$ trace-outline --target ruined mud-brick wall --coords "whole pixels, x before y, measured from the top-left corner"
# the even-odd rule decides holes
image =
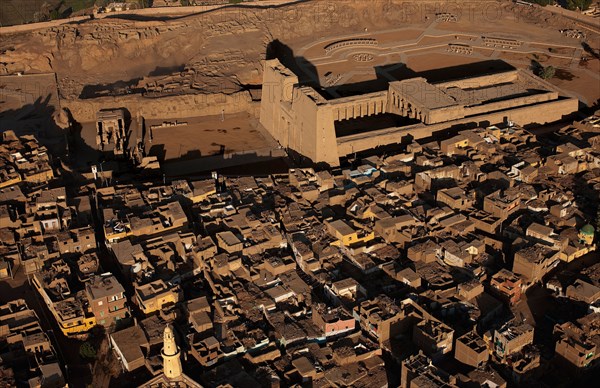
[[[145,98],[138,96],[103,97],[87,100],[65,100],[61,102],[63,107],[69,109],[75,120],[79,122],[90,122],[95,120],[96,112],[102,109],[115,108],[124,108],[128,110],[133,118],[140,115],[147,119],[180,119],[188,117],[212,115],[246,112],[257,115],[258,104],[252,102],[249,92],[240,92],[231,94],[204,94],[186,95],[157,98]]]

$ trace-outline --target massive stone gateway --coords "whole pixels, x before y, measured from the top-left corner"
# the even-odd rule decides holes
[[[387,90],[340,98],[328,99],[313,87],[300,85],[298,76],[275,59],[265,61],[260,112],[260,122],[283,147],[301,154],[316,163],[325,163],[337,167],[340,158],[350,154],[390,144],[401,143],[403,139],[419,139],[429,137],[438,132],[467,126],[499,124],[508,120],[524,125],[535,123],[542,124],[556,121],[578,109],[578,100],[562,96],[559,90],[549,83],[522,70],[514,70],[437,83],[431,83],[420,77],[390,82]],[[375,126],[373,118],[379,121]]]

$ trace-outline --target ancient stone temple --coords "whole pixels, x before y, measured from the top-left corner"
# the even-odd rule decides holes
[[[260,122],[282,146],[314,162],[337,166],[341,157],[382,146],[425,138],[452,130],[502,124],[510,121],[522,126],[530,124],[543,124],[559,120],[578,109],[578,99],[564,96],[555,86],[523,70],[512,70],[460,79],[433,83],[422,77],[391,81],[384,90],[335,98],[330,97],[326,90],[320,90],[301,84],[297,75],[287,68],[277,59],[265,60],[260,115]]]

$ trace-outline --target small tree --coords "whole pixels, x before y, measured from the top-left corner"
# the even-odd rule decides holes
[[[588,9],[591,4],[593,0],[567,0],[566,3],[566,8],[570,10],[575,10],[579,9],[581,11]]]
[[[87,359],[95,359],[96,357],[96,351],[92,344],[89,342],[84,342],[80,347],[79,353],[82,358]]]
[[[551,78],[554,77],[556,70],[553,66],[545,66],[547,67],[542,67],[539,69],[538,76],[543,79],[546,80]]]
[[[549,5],[554,3],[554,0],[525,0],[531,3],[535,3],[544,6]]]

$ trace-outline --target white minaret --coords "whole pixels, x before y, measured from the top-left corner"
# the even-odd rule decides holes
[[[180,357],[180,350],[176,343],[172,326],[169,323],[164,330],[164,336],[162,353],[163,361],[163,374],[169,379],[176,379],[181,377],[182,373],[182,369]]]

